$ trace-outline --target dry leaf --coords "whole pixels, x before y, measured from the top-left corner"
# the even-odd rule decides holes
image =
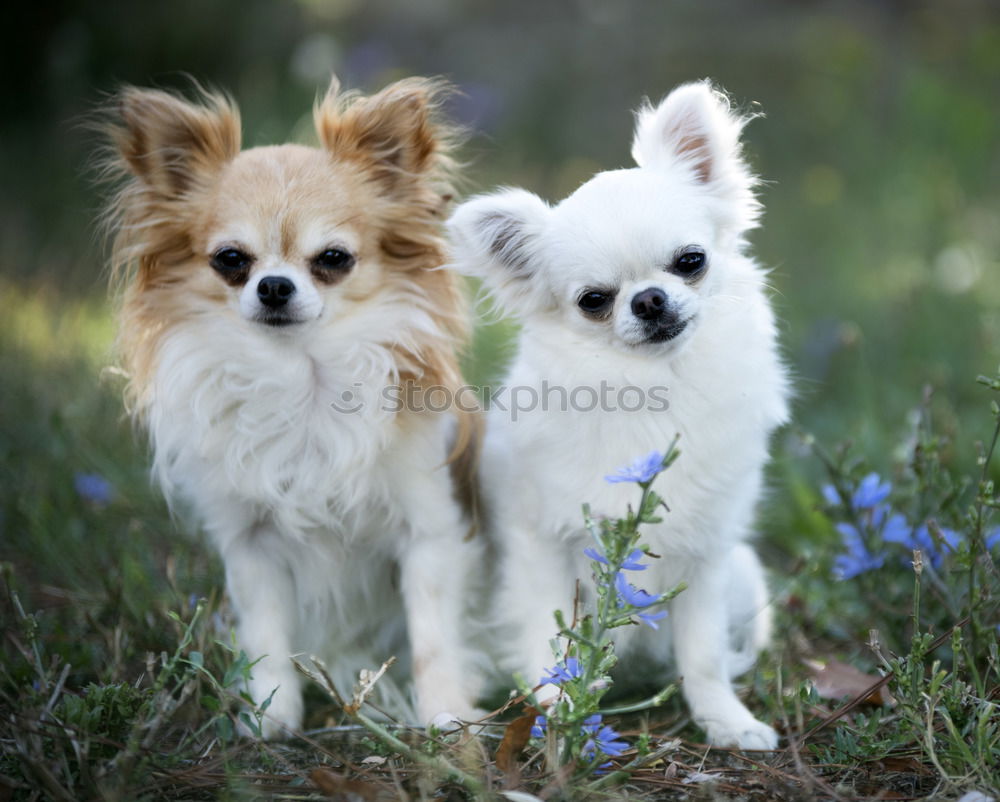
[[[508,724],[496,754],[495,761],[497,767],[513,782],[517,780],[517,759],[527,744],[530,738],[530,733],[539,711],[532,707],[526,707],[523,715],[515,719]]]
[[[809,670],[816,692],[821,698],[835,700],[847,697],[859,697],[881,679],[880,676],[867,674],[848,664],[835,659],[825,660],[803,660]],[[863,698],[863,703],[875,706],[894,705],[895,701],[884,684]]]
[[[377,790],[372,784],[356,780],[351,780],[326,768],[318,767],[309,772],[310,779],[320,792],[333,799],[341,800],[349,798],[350,796],[359,797],[367,802],[374,802],[377,798]]]
[[[394,655],[382,664],[380,668],[374,671],[369,669],[362,669],[359,674],[359,683],[354,687],[352,702],[343,709],[350,715],[358,712],[374,689],[377,682],[393,664],[396,660]]]
[[[919,775],[930,776],[934,773],[930,767],[913,757],[898,757],[890,756],[878,761],[885,771],[904,773],[910,773]]]

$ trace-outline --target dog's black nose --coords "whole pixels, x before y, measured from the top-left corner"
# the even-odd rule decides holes
[[[654,287],[639,292],[631,299],[631,310],[637,318],[648,321],[658,320],[664,313],[666,308],[667,296],[662,290]]]
[[[258,282],[257,293],[260,303],[271,308],[277,308],[285,305],[294,293],[296,288],[293,282],[287,278],[279,276],[266,276]]]

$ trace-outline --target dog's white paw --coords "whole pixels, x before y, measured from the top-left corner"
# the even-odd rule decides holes
[[[431,718],[428,724],[428,729],[433,728],[443,733],[452,732],[467,726],[471,722],[475,722],[487,715],[486,711],[476,708],[464,708],[460,714],[444,711],[438,713]]]
[[[459,717],[455,714],[446,711],[442,711],[432,717],[428,725],[428,729],[435,729],[440,732],[445,733],[460,729],[463,725]]]
[[[733,747],[745,750],[772,750],[777,748],[779,736],[773,728],[748,716],[748,719],[736,722],[705,722],[705,729],[709,743],[718,747]]]

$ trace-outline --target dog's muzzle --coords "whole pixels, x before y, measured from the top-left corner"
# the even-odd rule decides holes
[[[646,334],[646,341],[656,343],[668,341],[679,335],[685,328],[687,324],[686,320],[681,319],[677,311],[669,302],[668,295],[658,288],[652,287],[638,292],[631,300],[631,311],[636,318],[641,321]]]
[[[266,276],[261,278],[257,286],[257,298],[263,309],[256,319],[262,323],[273,326],[284,326],[298,322],[288,308],[290,301],[296,293],[296,286],[289,278],[282,276]]]

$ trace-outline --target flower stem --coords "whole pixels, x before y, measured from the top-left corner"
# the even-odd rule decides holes
[[[485,798],[485,786],[476,778],[466,773],[441,757],[429,755],[414,749],[407,744],[382,725],[359,711],[349,715],[386,743],[402,754],[415,762],[425,765],[440,774],[460,784],[473,794],[474,798]]]
[[[654,695],[642,701],[628,705],[605,709],[602,711],[604,715],[616,715],[630,713],[660,706],[675,694],[677,690],[677,686],[674,683],[666,686]]]

